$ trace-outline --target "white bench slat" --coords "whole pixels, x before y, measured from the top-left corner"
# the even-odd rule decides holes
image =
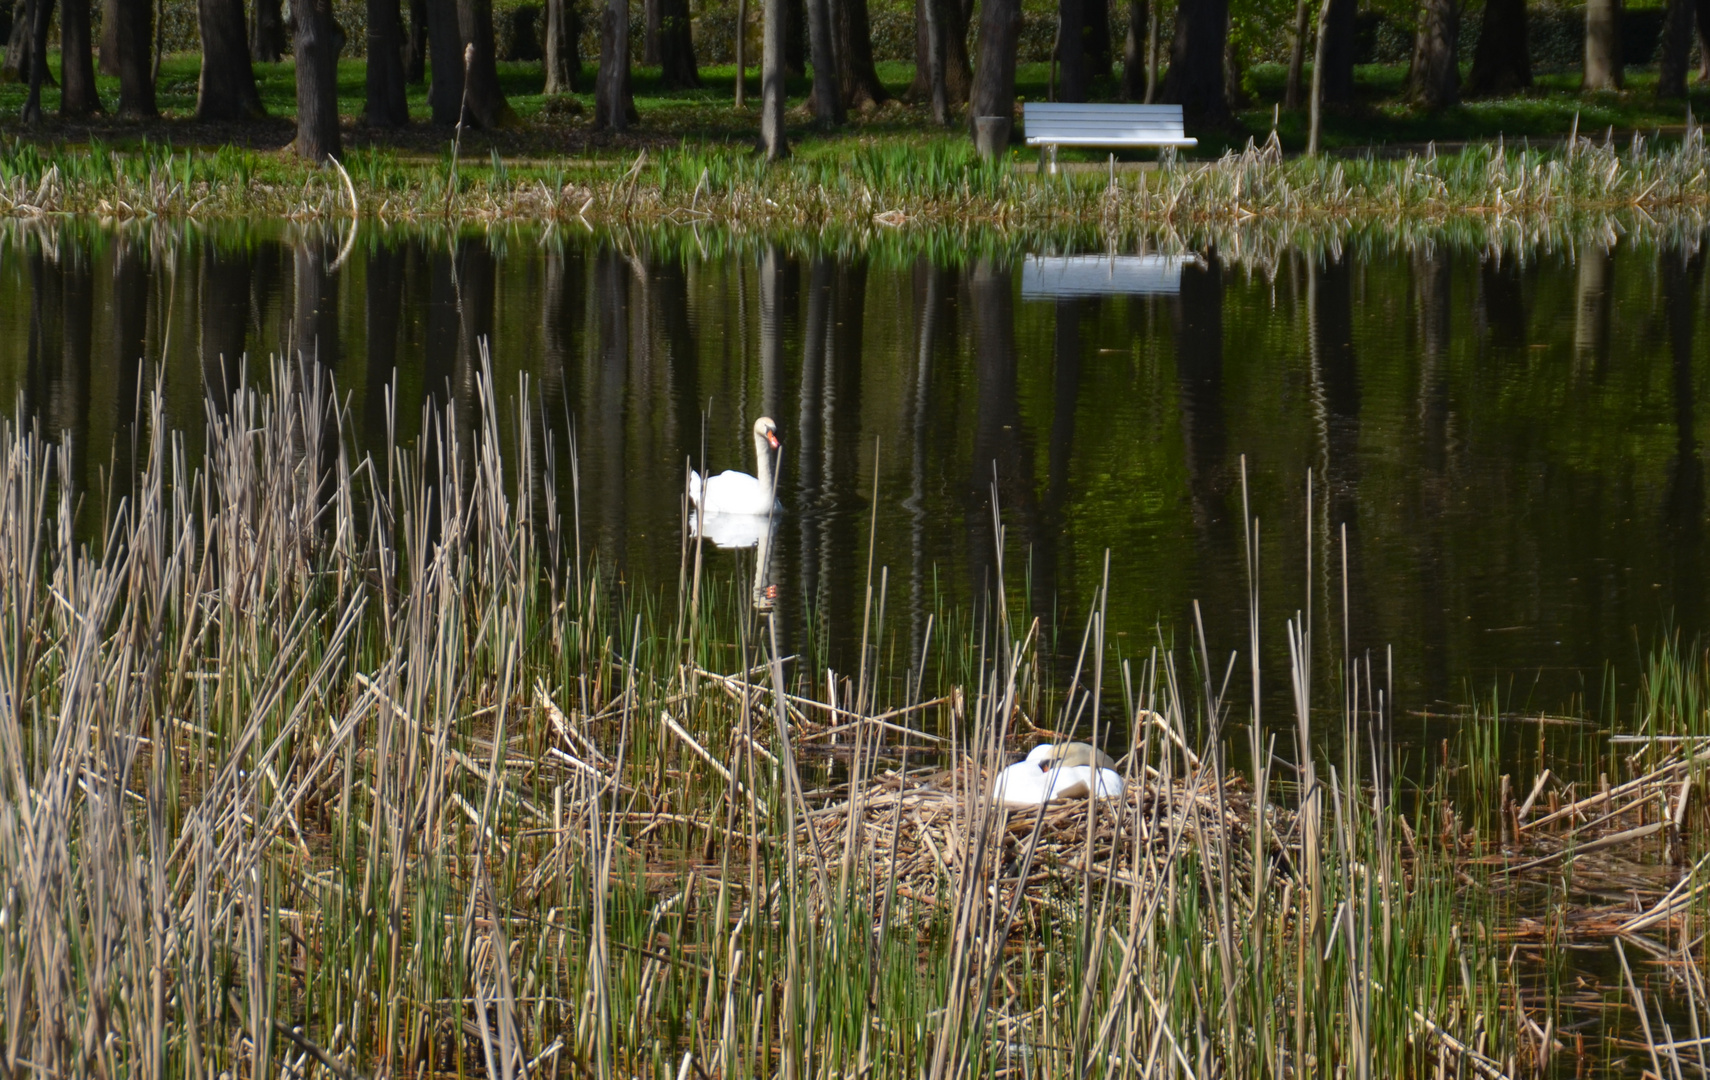
[[[1185,147],[1197,146],[1197,139],[1185,136],[1181,106],[1171,105],[1029,102],[1024,104],[1024,125],[1027,145]]]

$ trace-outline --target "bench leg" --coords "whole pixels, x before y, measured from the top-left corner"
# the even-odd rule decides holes
[[[1050,147],[1050,175],[1054,176],[1058,174],[1057,151],[1057,146],[1053,143]]]
[[[1036,168],[1036,175],[1043,175],[1045,170],[1046,156],[1046,148],[1042,143],[1038,149],[1038,160]]]

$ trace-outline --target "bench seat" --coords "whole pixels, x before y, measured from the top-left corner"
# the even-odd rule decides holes
[[[1136,148],[1195,147],[1198,139],[1186,136],[1181,105],[1171,104],[1025,102],[1023,120],[1026,145],[1051,148],[1053,173],[1055,169],[1055,149],[1060,146],[1081,147]]]

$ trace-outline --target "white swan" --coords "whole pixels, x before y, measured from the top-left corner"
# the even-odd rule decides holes
[[[764,541],[771,526],[771,517],[761,514],[733,514],[713,512],[704,514],[691,514],[691,530],[720,549],[740,549],[757,547]]]
[[[1114,768],[1115,762],[1105,753],[1085,743],[1073,742],[1061,744],[1042,744],[1034,748],[1025,760],[1010,766],[1000,772],[994,783],[993,798],[1007,808],[1035,807],[1064,798],[1095,796],[1102,799],[1120,797],[1125,789],[1123,778]]]
[[[690,496],[698,510],[707,515],[767,515],[778,509],[773,488],[773,472],[770,453],[780,447],[775,424],[770,417],[760,417],[753,425],[753,435],[757,459],[758,477],[734,470],[728,470],[716,475],[703,477],[692,469],[690,475]]]

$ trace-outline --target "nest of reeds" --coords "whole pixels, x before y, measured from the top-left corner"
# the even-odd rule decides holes
[[[946,908],[970,875],[977,888],[996,888],[999,905],[1008,905],[1018,887],[1021,900],[1034,909],[1056,906],[1058,897],[1081,896],[1084,883],[1134,889],[1158,880],[1171,864],[1193,859],[1210,872],[1250,881],[1254,803],[1249,786],[1238,776],[1216,785],[1207,772],[1188,778],[1166,776],[1149,769],[1129,778],[1121,797],[1100,799],[1066,798],[1037,808],[1005,809],[990,799],[995,773],[966,758],[950,769],[882,772],[810,813],[798,829],[800,856],[826,870],[828,879],[857,881],[854,875],[867,875],[872,897],[891,889],[900,900],[924,909]],[[1278,808],[1266,806],[1267,832],[1274,837]]]

